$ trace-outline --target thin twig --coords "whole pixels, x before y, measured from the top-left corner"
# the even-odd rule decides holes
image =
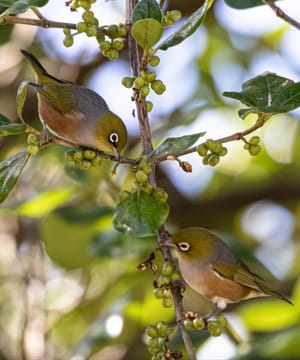
[[[264,114],[260,114],[255,124],[247,129],[243,131],[239,132],[237,132],[228,136],[218,139],[215,140],[219,142],[223,143],[240,140],[251,133],[262,127],[271,116],[270,114],[262,113]],[[174,154],[170,154],[154,159],[157,164],[170,159],[173,155],[175,159],[181,156],[196,152],[197,150],[198,145],[195,146],[190,148],[184,151]]]
[[[275,12],[276,16],[282,19],[299,30],[300,30],[300,23],[295,20],[288,15],[280,8],[272,1],[274,0],[262,0],[264,4],[265,3],[267,5]]]

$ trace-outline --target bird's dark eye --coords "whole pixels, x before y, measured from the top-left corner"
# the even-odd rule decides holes
[[[178,243],[178,246],[181,251],[185,252],[189,250],[190,248],[190,244],[186,242],[180,242],[182,243]]]
[[[118,141],[118,137],[119,138],[117,133],[114,132],[110,134],[109,137],[109,142],[114,145],[116,145]]]

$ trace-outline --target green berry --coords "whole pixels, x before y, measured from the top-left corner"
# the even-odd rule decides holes
[[[30,145],[39,145],[40,139],[39,141],[39,136],[33,133],[30,133],[27,138],[27,144]]]
[[[169,308],[173,306],[173,302],[171,298],[163,298],[162,302],[162,306],[166,308]]]
[[[228,153],[228,149],[227,148],[222,146],[221,150],[218,155],[220,156],[224,156]]]
[[[90,7],[90,3],[87,1],[79,1],[79,6],[86,10],[88,10]]]
[[[204,319],[197,317],[194,319],[193,320],[193,327],[198,330],[203,330],[205,327],[205,323]]]
[[[87,10],[82,14],[82,18],[85,23],[90,24],[92,23],[94,19],[94,15],[93,11],[89,10]]]
[[[64,35],[69,36],[71,35],[71,30],[67,28],[64,28],[63,31]]]
[[[73,37],[71,35],[67,35],[67,37],[66,35],[63,41],[64,46],[67,47],[71,47],[73,45],[74,41]]]
[[[222,328],[226,328],[228,321],[227,323],[227,319],[223,314],[219,314],[217,317],[217,320],[216,320],[220,327]]]
[[[119,52],[117,50],[111,49],[109,51],[108,49],[107,55],[108,59],[112,61],[114,61],[118,59],[119,57]]]
[[[250,155],[254,156],[258,155],[261,150],[261,147],[258,145],[250,145],[250,146],[249,150],[248,148]]]
[[[93,167],[97,167],[101,165],[102,161],[102,157],[100,155],[96,155],[96,156],[92,161],[92,165]]]
[[[209,320],[207,325],[207,329],[211,335],[216,337],[221,335],[222,333],[222,332],[218,323],[218,322],[213,320]]]
[[[161,321],[159,323],[158,322],[156,326],[158,333],[159,337],[164,338],[167,336],[168,329],[168,325],[165,322]]]
[[[119,194],[119,198],[120,202],[121,202],[127,199],[131,194],[130,192],[126,190],[122,190]]]
[[[83,160],[84,156],[83,155],[83,151],[77,151],[75,152],[73,157],[74,161],[79,161]]]
[[[138,183],[144,183],[146,182],[148,178],[146,173],[142,170],[138,170],[135,175],[136,179]]]
[[[174,264],[170,261],[165,261],[162,268],[162,274],[167,276],[171,276],[174,271]]]
[[[153,185],[148,183],[146,184],[144,184],[142,188],[143,191],[150,195],[152,194],[153,190]]]
[[[172,26],[174,23],[175,22],[171,19],[167,17],[164,17],[164,20],[163,25],[166,26]]]
[[[124,42],[119,40],[113,40],[112,43],[112,48],[118,51],[121,51],[124,47]]]
[[[105,36],[102,32],[98,32],[97,30],[97,33],[96,38],[99,44],[100,44],[105,41]]]
[[[92,166],[92,162],[89,160],[83,159],[80,163],[80,168],[84,170],[87,170],[91,168]]]
[[[83,151],[83,155],[84,159],[89,160],[93,160],[94,158],[95,160],[96,154],[97,156],[96,151],[89,149]]]
[[[134,82],[134,78],[130,77],[123,77],[122,81],[122,85],[126,87],[126,88],[130,88],[132,87]]]
[[[251,149],[250,148],[250,144],[249,143],[245,143],[244,145],[244,149],[247,150]]]
[[[119,29],[117,25],[110,25],[107,29],[107,34],[111,39],[115,38],[119,36]]]
[[[127,34],[127,30],[125,25],[124,24],[120,24],[118,27],[118,36],[121,37],[125,37]]]
[[[203,165],[208,165],[209,163],[209,161],[208,161],[211,154],[208,154],[204,156],[202,160]]]
[[[155,326],[151,325],[149,325],[145,330],[146,335],[150,337],[151,338],[157,338],[158,336],[158,332]]]
[[[168,285],[170,283],[170,279],[169,277],[164,275],[160,275],[158,279],[158,284],[161,286]]]
[[[149,95],[150,90],[148,85],[144,85],[140,90],[140,94],[145,97]]]
[[[171,276],[171,280],[174,281],[180,281],[181,279],[181,277],[178,271],[174,271],[172,275]]]
[[[97,34],[97,27],[94,25],[88,25],[85,32],[87,33],[85,34],[89,37],[96,36]]]
[[[142,76],[138,76],[135,80],[134,82],[135,86],[137,89],[141,89],[144,86],[145,82],[144,78]]]
[[[168,193],[163,189],[159,187],[158,187],[154,189],[152,195],[155,200],[161,203],[163,203],[167,202],[168,197]]]
[[[146,73],[145,77],[146,81],[150,83],[154,81],[156,78],[156,73],[151,71],[151,72]]]
[[[142,167],[141,169],[147,174],[150,174],[152,170],[152,168],[150,164],[149,163],[145,163]]]
[[[35,145],[31,145],[33,144],[27,146],[27,151],[29,155],[36,155],[39,151],[39,146]]]
[[[101,42],[99,46],[101,51],[102,52],[106,52],[111,49],[111,43],[107,41],[102,41],[104,42]]]
[[[260,137],[258,136],[252,136],[249,141],[250,144],[253,145],[258,145],[260,142]]]
[[[200,144],[197,148],[197,151],[200,156],[202,157],[206,155],[207,155],[208,149],[204,143]]]
[[[79,33],[85,32],[87,29],[87,24],[84,22],[80,22],[76,24],[76,28]]]
[[[149,62],[149,63],[152,67],[156,67],[160,62],[160,58],[157,56],[152,56]]]
[[[146,101],[146,109],[149,114],[152,110],[153,108],[153,103],[150,101]]]
[[[218,153],[217,154],[221,151],[222,147],[222,144],[219,142],[211,139],[207,139],[205,143],[206,146],[208,150],[209,150],[214,153]]]
[[[192,331],[190,330],[194,330],[193,321],[192,319],[188,318],[184,320],[184,326],[187,330]]]
[[[172,293],[171,293],[170,289],[164,289],[163,292],[163,297],[166,298],[171,298],[172,297]]]
[[[164,296],[164,290],[161,288],[155,288],[153,291],[153,293],[156,299],[162,299]]]
[[[160,352],[161,347],[159,343],[158,338],[151,337],[147,342],[148,345],[148,349],[151,354],[156,354],[159,350]]]
[[[73,161],[74,160],[74,156],[75,152],[74,150],[69,150],[64,153],[65,159],[69,161]]]
[[[166,89],[165,85],[164,84],[161,80],[156,80],[151,83],[151,87],[154,92],[159,95],[163,94]]]
[[[178,21],[181,17],[182,15],[180,11],[178,10],[174,10],[170,11],[169,15],[172,20],[174,21]]]
[[[211,166],[215,166],[219,163],[220,159],[220,157],[216,154],[213,153],[209,155],[208,160],[208,164]]]

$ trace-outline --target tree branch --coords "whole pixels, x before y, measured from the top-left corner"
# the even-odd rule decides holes
[[[275,12],[276,16],[282,19],[299,30],[300,30],[300,23],[295,20],[288,15],[280,8],[272,1],[274,0],[262,0],[262,2],[266,4],[268,6]]]
[[[140,97],[137,88],[134,92],[133,99],[135,101],[137,112],[142,150],[142,154],[149,154],[153,148],[151,138],[151,133],[146,105],[144,97]],[[131,22],[133,10],[138,1],[136,0],[126,0],[126,23],[128,34],[128,39],[129,57],[132,74],[132,76],[137,77],[143,68],[142,54],[141,50],[130,34]],[[194,352],[192,343],[188,332],[185,328],[182,321],[184,317],[184,311],[182,303],[181,287],[175,286],[177,287],[172,287],[172,292],[176,318],[188,356],[188,360],[196,360],[196,356]],[[173,261],[169,247],[164,246],[165,242],[170,242],[170,236],[163,225],[157,232],[158,242],[165,261],[168,260]],[[151,174],[148,177],[148,182],[156,187],[155,167],[153,163]]]

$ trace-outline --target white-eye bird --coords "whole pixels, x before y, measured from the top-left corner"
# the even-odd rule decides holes
[[[122,120],[116,115],[110,111],[108,106],[102,97],[92,90],[65,80],[58,79],[48,73],[36,58],[30,53],[24,50],[20,50],[23,55],[28,59],[35,73],[37,83],[29,83],[37,93],[38,97],[38,109],[41,120],[44,126],[55,135],[69,142],[79,145],[81,145],[107,152],[113,152],[119,158],[120,152],[126,144],[127,140],[127,130]]]
[[[214,313],[225,309],[228,303],[234,303],[243,300],[263,296],[272,296],[292,304],[284,295],[272,289],[262,277],[254,272],[234,254],[231,248],[213,233],[201,227],[192,227],[183,229],[172,235],[172,242],[169,246],[175,247],[178,255],[178,266],[183,279],[191,288],[201,295],[212,301],[216,307]]]

